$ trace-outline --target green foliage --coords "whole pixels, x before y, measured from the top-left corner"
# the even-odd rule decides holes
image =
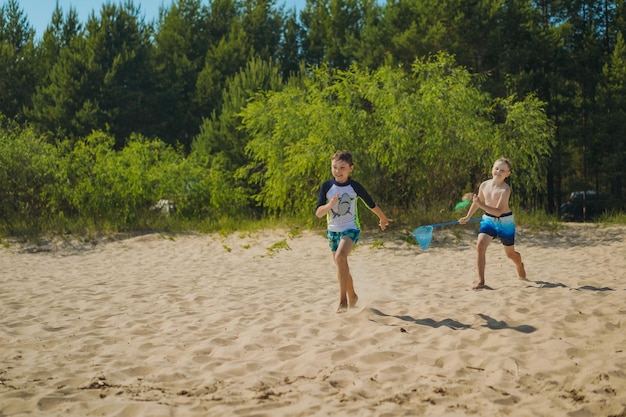
[[[334,124],[332,109],[326,106],[319,96],[320,90],[312,89],[306,92],[296,87],[288,87],[281,92],[269,92],[255,100],[242,111],[243,123],[252,138],[247,147],[252,161],[239,175],[248,177],[250,182],[256,185],[260,191],[254,198],[272,213],[290,213],[298,215],[306,212],[310,213],[311,195],[319,184],[317,180],[329,165],[328,160],[324,161],[324,155],[329,155],[333,147],[325,143],[324,139],[334,134],[341,135],[341,125]],[[329,123],[323,124],[323,119]]]
[[[401,140],[390,146],[398,158],[406,160],[405,155],[412,155],[414,159],[405,161],[407,172],[401,176],[407,176],[412,183],[409,196],[414,194],[417,200],[428,206],[430,201],[457,198],[474,185],[474,178],[470,176],[477,167],[485,165],[484,156],[493,145],[493,126],[488,114],[490,102],[489,97],[481,91],[476,81],[465,68],[457,66],[452,57],[444,54],[440,54],[430,60],[417,60],[413,65],[413,77],[411,81],[416,91],[404,101],[407,107],[400,110],[403,118],[411,118],[405,123],[409,128],[403,135]],[[402,165],[403,161],[390,161],[389,167]],[[384,148],[380,148],[379,156],[384,157]]]
[[[286,239],[283,239],[283,240],[276,242],[270,246],[266,248],[268,256],[274,256],[278,254],[281,250],[291,250],[290,246],[288,244]]]
[[[283,42],[281,42],[278,52],[279,57],[278,61],[281,65],[281,71],[283,78],[287,79],[293,74],[298,72],[302,58],[300,34],[300,27],[297,19],[295,10],[291,10],[286,16],[283,32]]]
[[[261,93],[242,113],[244,126],[252,137],[247,148],[253,163],[248,166],[252,181],[260,185],[259,202],[271,212],[300,213],[310,212],[320,183],[330,175],[329,166],[330,157],[336,149],[350,149],[356,158],[354,177],[363,183],[377,199],[387,205],[402,208],[440,206],[442,202],[457,201],[459,196],[477,186],[484,178],[473,174],[487,170],[500,152],[507,152],[520,171],[533,171],[522,181],[529,190],[541,189],[545,171],[545,157],[549,152],[552,136],[550,124],[542,109],[542,103],[532,97],[517,103],[513,98],[497,101],[502,122],[495,124],[492,103],[466,69],[456,65],[452,57],[441,54],[432,59],[415,62],[413,76],[407,76],[403,71],[386,67],[373,71],[366,71],[353,67],[350,71],[314,70],[314,77],[304,89],[289,87],[280,92]]]
[[[233,76],[240,71],[254,54],[253,50],[249,45],[249,41],[247,35],[241,26],[234,23],[228,36],[222,39],[216,44],[211,46],[206,56],[204,66],[198,75],[196,95],[196,100],[199,104],[201,110],[206,116],[217,112],[222,104],[222,91],[229,77]]]
[[[149,41],[152,34],[151,28],[140,22],[138,11],[130,0],[119,6],[109,3],[103,4],[99,20],[93,13],[86,25],[86,35],[72,38],[68,47],[62,48],[58,59],[51,68],[49,77],[39,87],[33,99],[33,108],[29,113],[34,122],[34,126],[42,133],[51,133],[60,139],[68,136],[72,139],[87,136],[93,130],[107,130],[115,136],[118,148],[122,147],[132,132],[151,135],[154,104],[149,93],[154,87],[154,71],[149,61],[152,46]],[[71,31],[71,20],[66,27]]]
[[[14,128],[5,128],[0,131],[0,223],[0,229],[12,233],[19,233],[34,228],[45,226],[49,220],[55,216],[56,210],[50,203],[56,185],[61,179],[58,164],[58,155],[56,149],[36,135],[31,129],[22,130]]]
[[[553,211],[571,190],[594,189],[610,196],[612,208],[623,209],[626,194],[624,125],[626,4],[617,1],[437,0],[309,0],[299,15],[270,0],[175,0],[162,8],[158,22],[146,24],[132,0],[105,3],[82,24],[74,8],[65,14],[57,4],[45,33],[37,39],[17,0],[5,0],[0,7],[0,113],[16,123],[2,130],[5,170],[23,166],[27,176],[17,175],[8,182],[16,187],[0,205],[5,230],[54,227],[60,230],[70,221],[93,228],[169,227],[195,224],[204,229],[237,227],[245,217],[270,221],[280,215],[313,224],[311,212],[320,181],[329,177],[329,156],[338,149],[349,148],[358,163],[354,174],[390,212],[427,217],[446,209],[488,176],[492,160],[504,155],[513,162],[513,203],[524,209],[546,208]],[[176,201],[178,212],[171,216],[157,216],[148,208],[162,197]]]
[[[33,97],[32,108],[28,109],[27,113],[35,129],[42,133],[48,133],[60,138],[75,137],[88,134],[98,124],[97,119],[93,114],[95,109],[90,99],[84,104],[81,100],[91,96],[91,82],[82,55],[85,45],[84,38],[76,37],[68,47],[61,49],[60,55],[49,70],[47,79],[39,86]],[[93,113],[91,118],[86,117],[86,113]]]
[[[326,64],[338,69],[346,70],[360,58],[364,64],[381,63],[385,47],[384,36],[375,37],[382,34],[377,30],[378,18],[382,15],[381,8],[372,0],[323,0],[321,1],[308,1],[300,16],[303,28],[302,43],[306,62],[311,65],[318,66]]]
[[[616,44],[609,62],[603,68],[601,80],[598,87],[597,98],[598,106],[603,111],[592,117],[593,124],[596,128],[598,133],[591,142],[590,151],[592,155],[589,159],[596,174],[596,181],[601,177],[603,183],[608,185],[608,193],[616,200],[623,200],[626,184],[626,139],[623,133],[626,129],[626,43],[621,33],[619,33],[616,40]]]
[[[209,218],[217,225],[221,216],[245,217],[250,197],[232,181],[222,159],[215,157],[208,163],[197,155],[188,157],[159,140],[151,140],[134,134],[122,150],[116,150],[114,137],[102,132],[96,132],[75,142],[67,141],[55,146],[35,135],[31,129],[22,130],[14,127],[3,129],[0,139],[0,179],[2,183],[0,190],[0,230],[9,233],[43,230],[64,230],[72,224],[81,228],[116,231],[150,227],[166,228],[173,222],[162,222],[163,215],[153,208],[160,199],[172,201],[176,206],[176,212],[170,215],[181,223]]]
[[[181,214],[192,219],[208,218],[217,222],[223,217],[231,216],[236,220],[251,214],[246,210],[250,199],[246,189],[233,182],[232,173],[227,160],[221,154],[208,159],[193,153],[188,159],[188,165],[184,174],[185,184],[179,197]]]
[[[118,152],[114,150],[114,138],[101,132],[95,132],[83,140],[79,140],[65,159],[65,165],[67,181],[62,192],[67,201],[69,211],[83,217],[92,218],[96,224],[106,224],[121,228],[128,224],[132,224],[160,198],[169,198],[175,191],[175,165],[178,155],[162,143],[155,141],[150,142],[141,137],[134,137],[124,149]]]
[[[606,213],[599,217],[597,221],[606,224],[613,224],[626,225],[626,213],[614,211]]]
[[[374,240],[371,244],[369,248],[370,250],[379,249],[383,249],[385,248],[385,244],[383,241],[379,240]]]
[[[283,23],[284,17],[276,8],[277,0],[241,0],[241,25],[245,31],[255,54],[262,57],[267,60],[274,60],[278,58],[278,52],[281,42]]]
[[[248,135],[240,129],[240,117],[239,113],[251,96],[259,91],[278,91],[282,89],[282,78],[279,73],[279,68],[271,62],[266,61],[256,58],[252,58],[241,71],[228,80],[222,92],[222,105],[218,112],[214,112],[211,118],[207,118],[202,122],[200,134],[193,140],[192,149],[199,154],[208,156],[222,152],[231,162],[234,167],[240,167],[246,163],[245,147],[248,140]]]
[[[205,6],[201,6],[200,0],[178,0],[167,10],[163,11],[160,17],[159,28],[155,35],[155,45],[153,57],[156,79],[155,93],[158,98],[155,112],[160,116],[156,120],[158,136],[168,144],[180,143],[189,149],[192,137],[197,134],[201,120],[201,115],[195,97],[198,74],[202,69],[207,51],[212,42],[214,34],[204,28],[209,25],[209,9]]]
[[[49,71],[57,61],[62,50],[70,46],[73,41],[81,34],[81,24],[79,23],[77,10],[71,7],[66,17],[57,2],[57,4],[52,15],[52,20],[46,29],[39,47],[40,54],[38,63],[38,67],[40,80],[47,80],[49,76]]]
[[[68,198],[71,208],[82,217],[98,219],[121,228],[136,224],[144,217],[149,215],[152,206],[160,199],[172,200],[176,205],[177,215],[183,218],[196,219],[221,213],[234,214],[247,203],[246,196],[232,185],[231,178],[224,174],[222,161],[218,158],[213,159],[207,168],[198,157],[185,157],[159,140],[149,140],[140,136],[133,137],[122,151],[114,151],[112,136],[97,132],[77,143],[69,155],[67,165],[69,181],[64,193]]]
[[[508,157],[513,165],[513,171],[510,182],[515,189],[511,200],[523,202],[528,206],[534,203],[533,196],[545,190],[549,159],[554,141],[554,132],[553,125],[546,115],[544,109],[545,104],[531,94],[521,101],[514,101],[513,97],[495,101],[495,111],[504,118],[503,122],[496,125],[496,136],[491,160],[494,160],[502,156]]]
[[[34,31],[29,25],[26,17],[19,7],[19,2],[15,0],[9,0],[0,6],[0,113],[8,117],[19,120],[23,119],[22,107],[30,105],[30,98],[34,91],[36,80]]]

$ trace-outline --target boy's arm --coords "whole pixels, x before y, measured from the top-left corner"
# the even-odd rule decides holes
[[[371,208],[371,211],[377,215],[379,219],[379,227],[384,231],[391,221],[391,220],[387,218],[383,211],[377,206],[373,207],[375,208]]]
[[[379,227],[384,231],[391,221],[391,220],[387,218],[383,211],[378,207],[371,196],[367,191],[359,182],[353,181],[352,185],[358,195],[371,211],[377,215],[379,219]]]
[[[471,205],[466,216],[461,218],[458,220],[460,224],[466,224],[473,215],[476,212],[479,207],[474,201]],[[476,198],[476,195],[474,195],[474,198]]]
[[[480,207],[479,205],[483,192],[483,187],[485,183],[483,181],[479,187],[478,194],[474,194],[473,196],[473,200],[471,205],[466,216],[461,218],[458,220],[460,224],[466,224],[469,220]]]
[[[333,197],[327,202],[327,196],[329,192],[332,185],[332,181],[325,181],[321,186],[319,191],[316,210],[316,216],[320,218],[327,214],[338,200],[339,198],[338,194]]]
[[[337,194],[331,198],[329,202],[323,205],[318,206],[316,210],[316,216],[320,218],[327,214],[338,200],[339,199],[339,195]]]

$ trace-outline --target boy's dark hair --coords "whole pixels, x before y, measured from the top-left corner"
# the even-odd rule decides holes
[[[335,153],[331,159],[333,161],[337,160],[346,162],[350,165],[352,166],[353,164],[353,160],[352,156],[350,152],[346,150],[342,150]]]

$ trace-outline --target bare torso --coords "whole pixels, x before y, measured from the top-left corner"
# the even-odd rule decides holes
[[[489,209],[485,211],[491,214],[497,216],[507,213],[511,211],[509,206],[510,188],[507,183],[503,181],[499,183],[492,179],[482,182],[479,188],[479,198]]]

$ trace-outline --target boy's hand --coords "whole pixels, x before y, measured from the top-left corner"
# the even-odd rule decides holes
[[[386,228],[393,220],[385,218],[386,219],[380,219],[379,224],[379,226],[383,232]]]
[[[467,215],[466,217],[463,217],[458,220],[459,223],[462,224],[466,224],[468,220],[468,219]]]

